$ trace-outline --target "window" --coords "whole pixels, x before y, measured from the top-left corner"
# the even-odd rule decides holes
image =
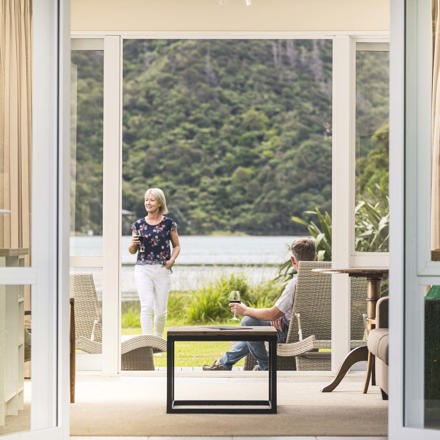
[[[389,167],[389,130],[388,117],[389,95],[389,55],[387,46],[367,43],[358,43],[356,53],[356,134],[355,138],[356,152],[356,183],[355,206],[355,250],[359,252],[388,252],[389,223],[388,185]]]

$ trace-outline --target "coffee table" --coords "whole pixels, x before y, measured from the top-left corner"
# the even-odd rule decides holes
[[[183,327],[170,327],[167,332],[167,413],[277,413],[277,407],[277,359],[276,355],[277,343],[277,333],[275,328],[270,326],[257,326],[253,327],[237,326],[185,326]],[[176,400],[174,395],[175,369],[174,365],[175,357],[175,341],[218,341],[267,341],[269,345],[269,383],[267,400],[219,400],[215,399],[209,400]]]

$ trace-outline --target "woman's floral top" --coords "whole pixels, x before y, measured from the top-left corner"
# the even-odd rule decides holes
[[[139,218],[130,228],[141,235],[141,242],[138,251],[136,264],[140,265],[153,264],[160,264],[164,265],[171,258],[170,235],[171,231],[177,230],[177,223],[169,217],[164,216],[164,218],[158,225],[151,225],[146,222],[145,218]]]

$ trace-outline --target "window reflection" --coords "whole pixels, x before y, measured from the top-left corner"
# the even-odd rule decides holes
[[[389,237],[389,212],[388,189],[389,165],[389,135],[388,116],[389,94],[389,52],[374,45],[363,44],[358,47],[356,55],[356,200],[355,223],[355,250],[361,252],[387,252]],[[370,81],[365,80],[370,77]]]
[[[433,51],[432,92],[432,141],[431,200],[431,239],[432,261],[440,261],[440,120],[439,116],[440,110],[440,33],[439,7],[438,2],[434,1],[432,4],[432,11]]]
[[[71,107],[71,231],[72,238],[71,243],[74,255],[83,256],[97,256],[102,255],[102,194],[103,172],[103,50],[74,50],[71,55],[72,63],[71,76],[72,80]],[[93,237],[92,241],[83,239],[88,237]]]
[[[30,426],[31,386],[30,370],[31,352],[31,315],[25,311],[25,293],[31,287],[16,285],[0,285],[0,405],[0,435],[29,430]]]
[[[78,371],[85,370],[102,370],[102,268],[71,268],[70,277],[70,295],[74,300],[75,340],[76,352],[76,368]]]
[[[440,285],[432,285],[429,289],[425,299],[425,427],[440,429],[440,328],[439,324],[440,320]]]
[[[19,265],[30,266],[31,229],[30,225],[31,205],[31,170],[32,166],[31,111],[31,34],[30,30],[31,20],[30,2],[23,2],[21,8],[12,2],[10,8],[2,9],[0,16],[0,158],[0,250],[4,266],[16,265],[16,256],[22,257]],[[14,75],[9,74],[14,71]]]

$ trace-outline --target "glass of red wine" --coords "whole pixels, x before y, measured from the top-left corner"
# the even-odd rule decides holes
[[[141,253],[145,252],[145,247],[143,237],[140,231],[138,229],[137,234],[137,236],[139,240],[140,249],[139,249]]]
[[[229,303],[241,303],[240,292],[236,290],[234,290],[229,293]],[[234,312],[233,318],[230,319],[238,321],[240,319],[236,317],[236,313]]]

